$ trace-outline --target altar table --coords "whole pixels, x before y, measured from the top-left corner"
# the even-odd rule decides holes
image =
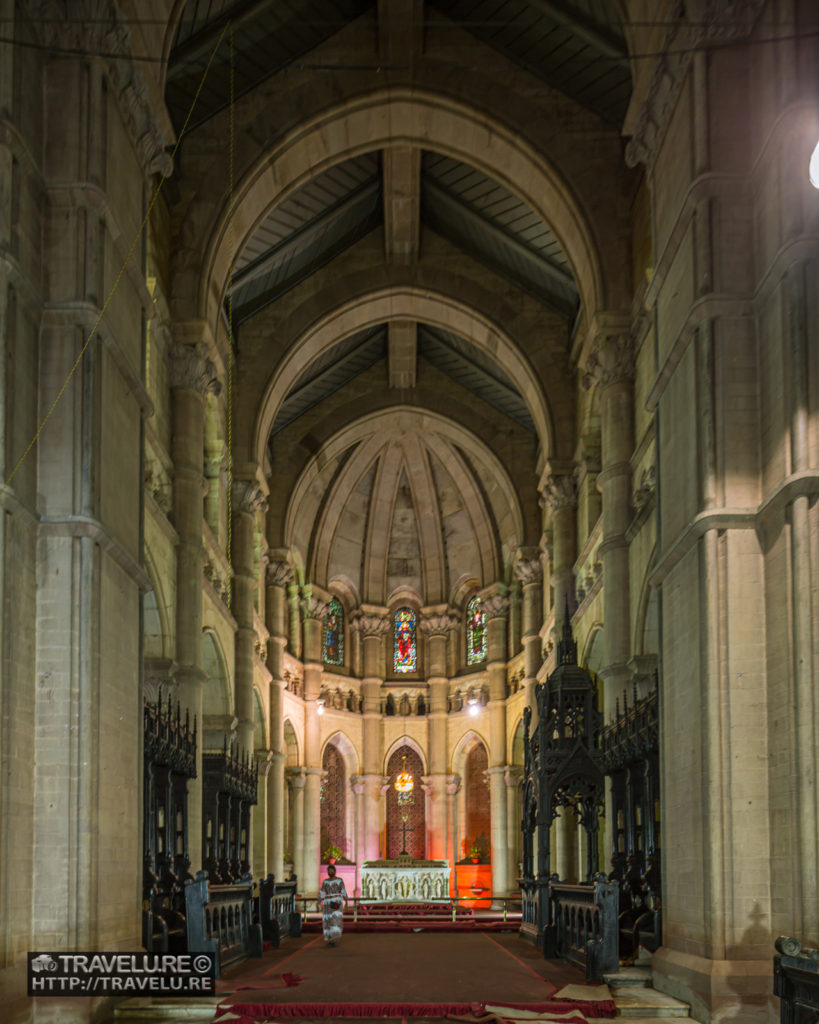
[[[409,858],[365,861],[361,869],[361,901],[372,903],[414,902],[449,902],[449,888],[450,868],[448,860],[413,860]]]

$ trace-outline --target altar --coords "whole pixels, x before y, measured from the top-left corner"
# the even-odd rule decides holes
[[[364,861],[360,875],[361,901],[373,903],[413,902],[449,902],[449,888],[450,868],[448,860],[415,860],[405,857],[389,860]]]

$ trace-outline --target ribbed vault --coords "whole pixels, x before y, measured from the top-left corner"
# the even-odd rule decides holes
[[[401,590],[416,593],[424,605],[447,602],[458,583],[466,577],[483,586],[501,577],[513,551],[522,543],[523,521],[510,481],[498,459],[481,441],[441,416],[405,407],[368,417],[339,433],[314,456],[296,485],[285,520],[285,543],[302,554],[311,580],[328,589],[341,580],[369,603],[388,604],[392,595]]]

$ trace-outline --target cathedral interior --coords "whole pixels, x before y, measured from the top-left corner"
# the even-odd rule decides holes
[[[606,788],[590,832],[569,800],[548,824],[549,875],[584,884],[599,870],[649,891],[663,918],[651,964],[654,988],[687,1001],[697,1021],[774,1021],[770,964],[777,935],[819,946],[819,196],[807,173],[819,135],[819,6],[807,0],[0,0],[0,372],[2,495],[0,526],[0,984],[11,1022],[105,1020],[106,1000],[32,1001],[24,991],[27,950],[141,950],[146,889],[207,871],[212,880],[296,875],[300,894],[315,895],[330,855],[355,893],[365,860],[446,860],[454,887],[479,885],[497,901],[518,893],[527,868],[525,774],[530,720],[569,642],[592,684],[599,743],[609,742]],[[173,727],[181,750],[162,806],[150,754]],[[402,804],[393,785],[402,770],[414,778],[413,800]],[[638,722],[643,742],[624,754],[619,737]]]

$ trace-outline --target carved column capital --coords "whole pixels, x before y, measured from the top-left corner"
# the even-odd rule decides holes
[[[420,630],[426,635],[431,637],[436,636],[445,636],[449,633],[457,629],[460,623],[456,614],[452,612],[446,612],[427,615],[420,619],[419,624]]]
[[[266,567],[266,585],[271,586],[285,587],[294,581],[294,576],[292,568],[287,561],[279,560],[271,560]]]
[[[524,586],[539,583],[543,577],[543,569],[542,564],[539,558],[522,558],[517,561],[514,567],[514,576]]]
[[[601,333],[595,340],[593,348],[586,362],[583,386],[587,388],[596,385],[603,389],[621,381],[632,381],[635,369],[633,341],[629,332],[623,331],[616,333]]]
[[[506,617],[510,602],[508,597],[500,594],[495,594],[484,598],[482,602],[488,621]]]
[[[449,796],[454,797],[459,792],[461,785],[461,777],[457,775],[454,775],[446,777],[446,791]]]
[[[389,631],[391,624],[390,619],[384,616],[362,613],[357,613],[351,620],[350,624],[352,629],[360,633],[362,638],[373,637],[380,637],[386,635]]]
[[[577,504],[577,484],[574,474],[553,475],[544,478],[541,487],[541,501],[543,506],[552,514],[559,510],[566,508],[574,508]]]
[[[329,603],[316,596],[311,595],[302,597],[300,604],[302,614],[305,619],[322,621],[329,610]]]
[[[267,500],[261,487],[256,480],[233,480],[231,495],[232,512],[239,513],[254,515],[259,511],[265,512],[267,508]]]
[[[219,382],[215,365],[207,356],[207,346],[203,341],[194,345],[174,344],[169,351],[169,380],[171,388],[177,388],[197,391],[204,399],[210,392],[218,396],[221,392],[221,383]]]

